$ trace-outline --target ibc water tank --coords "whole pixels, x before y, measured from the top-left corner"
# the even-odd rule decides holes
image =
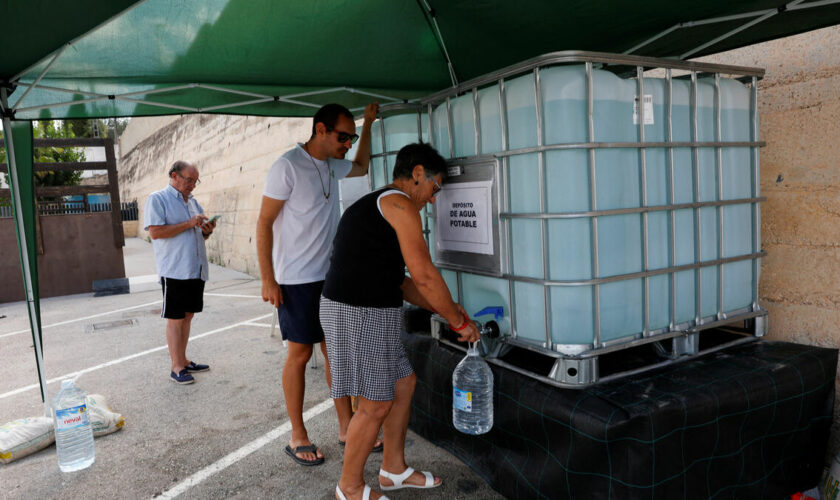
[[[752,146],[720,146],[716,143],[757,141],[752,132],[751,91],[737,80],[706,78],[643,78],[641,97],[637,78],[623,78],[606,70],[592,69],[592,128],[590,136],[587,71],[583,64],[546,67],[505,78],[503,82],[479,87],[441,101],[419,111],[422,125],[418,131],[416,112],[392,115],[374,124],[373,188],[390,183],[394,154],[403,144],[429,139],[445,158],[471,158],[477,155],[495,155],[504,173],[497,178],[503,234],[502,276],[443,265],[440,270],[447,284],[469,312],[491,305],[503,305],[517,339],[572,354],[603,343],[631,341],[643,332],[665,332],[752,307],[758,278],[753,239],[758,237],[758,211],[751,199],[758,196]],[[434,223],[423,210],[431,254],[435,258]],[[702,266],[645,276],[644,272],[698,265]],[[741,260],[708,266],[702,264],[732,256]],[[645,112],[642,137],[639,108]],[[691,148],[692,141],[711,144]]]

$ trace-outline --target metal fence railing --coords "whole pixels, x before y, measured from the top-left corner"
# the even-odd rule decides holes
[[[54,215],[77,214],[85,213],[92,210],[86,210],[85,203],[81,201],[58,201],[56,202],[39,202],[38,205],[39,215]]]
[[[130,202],[122,202],[121,205],[122,220],[127,220],[131,221],[138,220],[138,209],[137,200]]]
[[[39,215],[58,215],[107,212],[111,211],[111,202],[97,203],[86,203],[83,201],[50,201],[50,202],[38,202]],[[136,201],[124,202],[120,204],[122,220],[127,221],[138,220],[138,206]],[[13,216],[13,211],[11,206],[4,206],[0,205],[0,218],[9,218]]]

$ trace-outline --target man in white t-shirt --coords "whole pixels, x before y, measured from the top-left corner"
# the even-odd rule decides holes
[[[324,462],[323,454],[309,439],[302,415],[306,365],[312,354],[313,344],[320,343],[324,357],[327,383],[331,380],[328,359],[319,317],[319,303],[321,291],[329,264],[329,256],[340,216],[338,204],[338,180],[345,177],[364,176],[368,171],[370,160],[370,129],[378,111],[378,103],[366,106],[360,144],[353,162],[343,158],[358,138],[352,113],[342,105],[328,104],[319,109],[314,116],[311,136],[306,143],[298,145],[275,161],[268,174],[257,224],[257,249],[262,285],[262,298],[277,307],[282,338],[288,341],[288,354],[281,376],[288,414],[292,427],[290,442],[285,451],[299,465],[318,465]],[[339,442],[343,442],[352,413],[350,399],[346,398],[334,399],[339,422]]]

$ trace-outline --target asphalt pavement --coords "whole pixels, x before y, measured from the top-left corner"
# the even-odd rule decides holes
[[[164,320],[160,318],[161,292],[157,283],[151,245],[142,239],[128,238],[124,252],[131,294],[96,297],[89,293],[41,300],[45,372],[51,396],[55,394],[62,379],[78,376],[77,384],[87,392],[105,395],[112,409],[125,417],[124,429],[95,439],[96,461],[89,469],[71,473],[60,473],[54,445],[14,462],[0,465],[0,498],[27,499],[56,498],[332,498],[342,465],[342,450],[337,441],[337,422],[324,378],[323,360],[320,354],[308,366],[304,410],[310,437],[327,456],[324,465],[301,468],[284,453],[290,427],[282,394],[281,371],[287,353],[278,330],[272,330],[273,309],[261,300],[259,279],[212,264],[205,294],[205,308],[193,321],[188,357],[196,362],[211,364],[211,371],[196,374],[197,383],[180,386],[169,381],[169,359],[164,336]],[[40,398],[34,352],[25,302],[0,304],[0,424],[20,418],[43,415],[45,410]],[[399,490],[388,495],[395,499],[444,498],[502,498],[475,473],[447,451],[438,448],[409,430],[406,453],[408,464],[443,477],[443,485],[435,490]],[[367,483],[376,487],[381,454],[372,454],[364,471]]]

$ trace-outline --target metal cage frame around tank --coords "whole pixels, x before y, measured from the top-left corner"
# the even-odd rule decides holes
[[[536,377],[558,386],[576,387],[604,379],[598,377],[597,356],[655,341],[673,339],[673,356],[698,353],[698,331],[742,320],[754,319],[754,336],[759,337],[766,333],[766,311],[758,303],[759,259],[767,254],[760,247],[760,203],[767,200],[759,195],[759,148],[766,144],[758,139],[757,81],[764,75],[764,69],[582,51],[563,51],[543,55],[460,84],[414,102],[381,107],[381,115],[408,110],[417,112],[419,141],[427,134],[428,142],[440,150],[446,148],[454,162],[455,154],[451,98],[472,93],[476,157],[498,160],[503,177],[497,206],[510,209],[509,161],[511,156],[538,153],[539,213],[500,212],[500,235],[504,248],[501,277],[509,282],[511,331],[505,342],[557,358],[558,362],[548,377]],[[644,96],[644,72],[651,69],[665,70],[666,138],[661,142],[645,142],[645,111],[640,98],[637,142],[598,142],[595,136],[593,71],[596,66],[628,67],[636,80],[638,96]],[[583,62],[586,71],[587,142],[545,144],[545,126],[541,103],[540,70],[546,67]],[[594,338],[590,349],[572,355],[560,353],[552,339],[549,288],[558,286],[592,286]],[[546,152],[565,149],[587,149],[591,211],[547,213]],[[592,242],[592,278],[579,280],[550,280],[549,275],[547,224],[550,219],[589,218]],[[642,218],[642,271],[599,278],[598,216],[640,213]],[[640,207],[598,210],[595,151],[602,148],[633,148],[639,152]],[[599,286],[605,283],[637,278],[644,279],[643,306],[643,330],[640,337],[630,341],[623,338],[608,342],[601,340]],[[538,146],[510,150],[504,81],[533,72]],[[750,84],[750,141],[722,141],[720,74],[730,75]],[[518,218],[539,219],[543,261],[543,279],[512,274],[511,221]],[[517,339],[513,285],[517,281],[543,285],[545,340],[541,345]],[[722,151],[723,147],[750,147],[750,198],[723,200]],[[751,253],[723,259],[724,233],[723,206],[749,203],[752,223]],[[500,109],[502,152],[481,156],[481,128],[477,101],[479,88],[498,84]],[[724,288],[723,263],[752,260],[752,302],[748,308],[723,313]],[[673,142],[672,111],[672,70],[682,70],[690,80],[689,107],[691,142]],[[649,148],[666,149],[667,205],[647,206],[645,151]],[[669,268],[649,269],[648,214],[655,211],[668,211],[668,234]],[[698,75],[714,74],[714,141],[699,142],[698,137]],[[695,263],[675,266],[675,210],[693,209]],[[649,278],[669,274],[670,299],[668,328],[650,330]],[[674,203],[674,148],[691,148],[693,203]],[[687,323],[676,323],[676,292],[675,273],[693,269],[695,273],[695,319]],[[702,261],[700,210],[704,207],[716,207],[718,259]],[[700,201],[699,148],[715,148],[715,201]],[[717,265],[717,313],[703,317],[701,269]],[[449,144],[435,144],[433,108],[446,103]],[[381,166],[387,179],[387,158],[397,152],[386,150],[385,120],[379,120],[383,152],[371,156],[383,159]],[[428,234],[430,214],[424,216],[424,228]],[[422,116],[427,111],[427,130],[423,131]],[[579,374],[567,380],[569,367]],[[458,300],[461,300],[460,271],[458,277]]]

